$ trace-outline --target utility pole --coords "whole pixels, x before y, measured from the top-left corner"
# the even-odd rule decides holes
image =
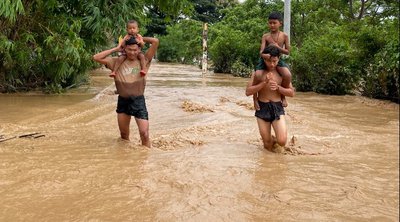
[[[204,77],[206,75],[207,71],[207,39],[208,32],[207,23],[204,23],[203,30],[203,49],[202,66],[202,76]]]
[[[291,1],[289,0],[284,0],[284,32],[288,35],[289,43],[290,45],[290,32],[291,14]]]

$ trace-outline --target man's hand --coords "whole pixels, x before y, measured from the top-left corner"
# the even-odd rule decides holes
[[[273,80],[273,73],[272,72],[268,72],[266,75],[266,80],[267,84],[270,80]]]

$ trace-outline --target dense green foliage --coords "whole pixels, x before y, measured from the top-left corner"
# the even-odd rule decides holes
[[[84,83],[87,79],[87,70],[93,68],[91,54],[111,45],[116,37],[125,33],[125,22],[129,19],[139,20],[142,34],[160,37],[160,45],[157,57],[160,61],[199,64],[202,57],[202,29],[204,21],[209,24],[208,39],[209,59],[215,72],[230,73],[239,76],[248,76],[258,62],[260,42],[262,34],[268,32],[267,17],[273,11],[283,12],[284,0],[247,0],[241,4],[234,0],[89,0],[85,1],[71,0],[5,0],[0,2],[0,91],[15,91],[40,87],[50,92],[57,92]],[[399,101],[399,7],[397,0],[292,0],[291,29],[290,35],[292,48],[289,58],[294,84],[297,90],[333,94],[345,94],[357,92],[370,97]]]
[[[199,61],[201,59],[202,49],[201,40],[202,42],[202,23],[194,20],[183,20],[174,25],[167,28],[168,35],[160,37],[160,44],[158,52],[158,57],[159,61],[166,62],[179,62],[187,64],[191,64],[195,61]]]
[[[294,4],[293,33],[293,42],[295,46],[291,59],[294,83],[298,90],[320,92],[330,94],[342,94],[360,92],[364,95],[376,98],[384,98],[399,102],[399,41],[398,18],[399,9],[396,1],[336,1],[332,0],[320,1],[313,1],[309,0]]]
[[[298,0],[292,1],[291,30],[291,38],[292,50],[289,58],[295,87],[300,91],[312,91],[329,94],[349,94],[357,92],[370,97],[390,99],[399,102],[399,96],[399,10],[398,3],[394,0],[362,0],[358,1],[350,0],[345,1],[331,0]],[[215,72],[230,73],[240,76],[248,76],[257,63],[261,37],[263,33],[268,32],[267,17],[273,11],[283,12],[284,2],[280,0],[261,1],[257,0],[247,0],[242,4],[234,5],[220,11],[223,16],[220,21],[210,25],[208,42],[209,48],[209,56]],[[168,34],[163,38],[167,39],[175,35],[176,31]],[[180,61],[169,54],[168,61]],[[180,50],[176,48],[173,54],[182,56]],[[192,23],[198,27],[191,29],[198,29],[200,25]],[[218,0],[213,2],[218,5]],[[202,56],[200,50],[198,56]]]
[[[8,91],[27,90],[35,88],[42,88],[48,92],[60,92],[67,88],[84,83],[87,78],[87,70],[93,68],[91,57],[94,52],[108,46],[120,35],[124,34],[127,20],[136,18],[142,26],[141,33],[144,33],[147,20],[144,8],[151,8],[156,6],[167,15],[171,17],[181,13],[182,9],[190,8],[187,1],[181,1],[172,0],[168,1],[152,0],[120,0],[116,1],[106,0],[89,0],[85,1],[73,0],[6,0],[0,2],[0,91]]]

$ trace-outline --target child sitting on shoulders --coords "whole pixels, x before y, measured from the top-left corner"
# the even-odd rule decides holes
[[[115,77],[116,73],[116,72],[121,64],[123,63],[126,58],[126,54],[124,49],[125,45],[125,42],[131,38],[135,38],[138,43],[139,43],[141,49],[144,45],[143,37],[139,34],[139,31],[138,22],[134,20],[130,20],[127,24],[127,34],[123,37],[125,38],[120,38],[119,41],[124,41],[122,50],[119,52],[119,56],[118,60],[117,60],[113,70],[109,76],[111,77]],[[138,59],[140,62],[141,69],[140,73],[141,77],[146,75],[145,66],[146,63],[144,54],[142,52],[138,54]]]

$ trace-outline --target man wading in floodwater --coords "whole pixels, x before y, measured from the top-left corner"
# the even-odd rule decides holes
[[[266,58],[263,57],[266,69],[261,72],[253,72],[246,88],[246,96],[248,96],[256,94],[260,109],[255,112],[259,129],[259,132],[262,138],[264,146],[268,150],[273,151],[274,142],[278,144],[282,147],[286,146],[287,136],[287,131],[284,108],[283,108],[281,100],[281,95],[292,97],[294,96],[294,90],[290,83],[289,89],[281,86],[282,78],[279,74],[276,69],[279,60],[280,52],[278,48],[273,45],[269,45],[263,50],[262,54],[270,54]],[[276,140],[275,142],[271,135],[271,125],[274,130],[276,136]]]
[[[121,138],[125,140],[129,140],[131,116],[134,116],[138,127],[142,145],[150,147],[148,114],[145,102],[144,93],[146,82],[146,76],[141,76],[140,73],[141,67],[138,59],[138,55],[141,51],[140,44],[142,42],[151,44],[150,48],[146,51],[145,56],[146,63],[145,71],[147,74],[151,63],[151,61],[157,50],[159,43],[159,39],[148,37],[144,37],[140,39],[131,38],[125,41],[125,45],[126,59],[119,67],[116,71],[116,75],[114,79],[117,90],[119,94],[116,112]],[[105,65],[109,69],[113,70],[118,57],[108,57],[113,53],[120,51],[122,47],[123,42],[121,41],[118,46],[101,52],[92,56],[95,61]]]

